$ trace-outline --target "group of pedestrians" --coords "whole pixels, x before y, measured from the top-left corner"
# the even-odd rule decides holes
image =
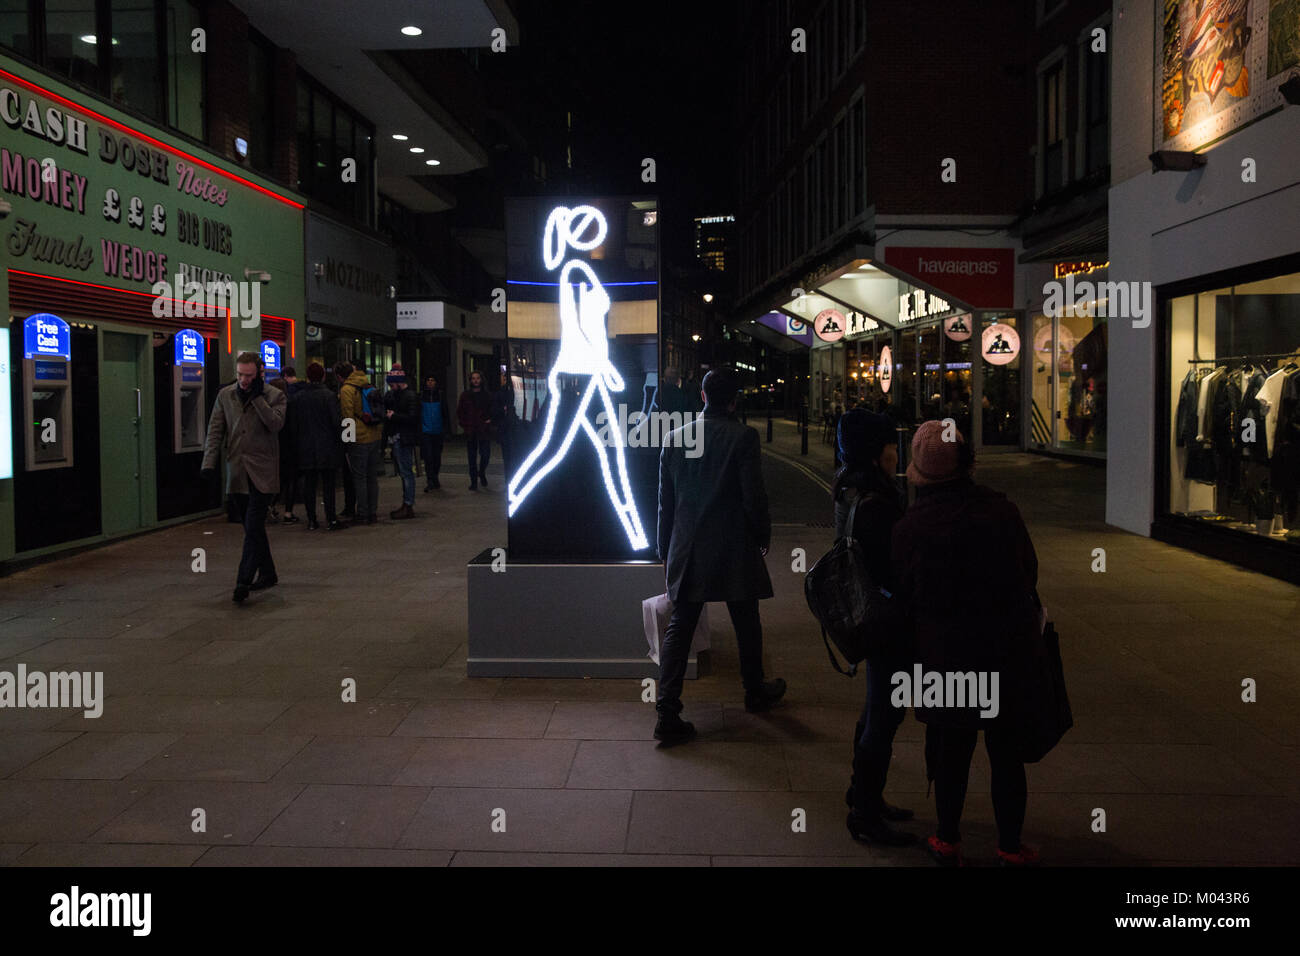
[[[890,825],[911,819],[912,812],[888,805],[883,794],[895,734],[905,712],[893,697],[898,674],[997,675],[1000,698],[990,710],[971,700],[911,695],[916,718],[925,724],[925,765],[936,794],[937,831],[924,844],[936,861],[949,866],[962,863],[960,824],[977,735],[982,729],[991,770],[991,790],[999,859],[1004,865],[1021,866],[1038,862],[1037,851],[1020,843],[1027,802],[1027,782],[1017,734],[1028,709],[1020,705],[1021,676],[1045,620],[1037,592],[1037,556],[1019,510],[1003,495],[974,482],[975,459],[970,446],[950,422],[928,421],[917,427],[906,474],[916,498],[909,508],[896,487],[897,433],[892,418],[855,408],[841,416],[836,443],[842,463],[834,488],[836,535],[851,533],[867,557],[869,582],[892,595],[894,633],[886,651],[866,661],[866,702],[855,732],[847,825],[856,840],[894,846],[915,842],[915,835]],[[846,518],[855,499],[861,499],[850,529]]]
[[[330,532],[348,528],[347,520],[373,525],[378,519],[378,481],[385,438],[392,437],[394,458],[402,481],[402,502],[389,516],[395,521],[414,517],[415,491],[414,457],[418,452],[425,463],[426,492],[438,491],[446,417],[441,391],[435,376],[427,376],[422,391],[411,389],[403,366],[395,365],[386,377],[388,392],[380,394],[363,370],[341,361],[332,368],[339,386],[337,392],[325,384],[326,370],[319,362],[308,365],[306,382],[297,380],[295,369],[287,367],[271,382],[264,381],[262,359],[257,353],[243,352],[236,359],[236,381],[218,391],[208,427],[201,472],[204,479],[214,479],[220,456],[224,453],[232,518],[245,526],[245,540],[232,600],[241,604],[250,593],[279,583],[264,526],[277,496],[283,505],[286,524],[298,521],[293,512],[299,494],[304,504],[308,530],[318,530],[317,503],[323,499],[326,527]],[[344,468],[344,510],[336,512],[335,475]]]
[[[936,794],[937,831],[924,842],[934,860],[946,865],[962,862],[960,824],[977,732],[985,731],[1000,862],[1013,866],[1037,863],[1037,851],[1020,843],[1028,792],[1017,736],[1027,708],[1019,706],[1017,680],[1046,619],[1036,592],[1037,558],[1019,510],[1003,495],[974,483],[974,452],[951,422],[927,421],[916,430],[906,475],[916,494],[911,507],[897,485],[898,429],[893,418],[855,407],[837,421],[838,470],[832,490],[836,537],[851,533],[863,550],[868,586],[881,588],[891,608],[883,650],[865,662],[866,700],[854,733],[847,827],[854,840],[897,847],[917,842],[917,836],[895,825],[914,819],[914,811],[889,804],[883,797],[896,732],[906,714],[896,697],[900,674],[1002,674],[1002,706],[984,710],[974,701],[923,698],[917,687],[910,702],[925,727],[925,763]],[[660,455],[658,548],[673,609],[661,651],[655,738],[671,746],[694,738],[695,728],[681,717],[683,680],[692,637],[704,602],[725,601],[736,632],[746,710],[760,712],[772,708],[786,692],[785,681],[764,678],[758,601],[773,594],[765,563],[771,533],[757,431],[735,420],[737,379],[721,368],[704,377],[703,455],[687,460],[670,442]]]

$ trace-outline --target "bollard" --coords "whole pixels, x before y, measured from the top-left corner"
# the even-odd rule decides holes
[[[801,437],[801,455],[807,456],[808,452],[808,408],[806,403],[801,406],[800,411]]]
[[[767,427],[766,442],[771,443],[773,439],[773,426],[772,403],[771,397],[769,394],[767,405]]]

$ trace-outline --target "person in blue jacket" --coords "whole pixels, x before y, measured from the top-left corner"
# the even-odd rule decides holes
[[[426,468],[426,485],[423,491],[428,492],[441,488],[438,477],[441,465],[445,416],[442,394],[435,376],[429,375],[425,377],[424,387],[421,393],[421,405],[422,419],[420,444],[421,456]]]

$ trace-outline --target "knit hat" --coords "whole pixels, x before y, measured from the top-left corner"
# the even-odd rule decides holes
[[[405,373],[400,366],[395,366],[387,376],[386,380],[389,385],[405,384],[407,380]]]
[[[967,475],[973,460],[964,438],[954,425],[950,431],[956,440],[945,441],[943,435],[948,426],[942,421],[933,420],[922,423],[913,437],[911,459],[907,469],[907,476],[910,483],[917,486],[933,485],[959,479]]]
[[[870,412],[862,408],[853,408],[840,417],[837,432],[837,444],[840,460],[848,467],[854,469],[866,468],[878,459],[886,445],[898,443],[895,422],[887,416]]]

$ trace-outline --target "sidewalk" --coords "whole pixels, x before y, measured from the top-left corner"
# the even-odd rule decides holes
[[[270,531],[281,584],[236,608],[230,601],[241,529],[217,518],[173,528],[0,578],[0,670],[103,670],[107,700],[98,720],[67,710],[0,709],[0,864],[221,865],[739,864],[930,865],[922,851],[859,847],[845,833],[843,796],[862,683],[833,673],[802,598],[802,575],[791,570],[791,550],[801,546],[813,560],[830,545],[825,487],[772,453],[763,456],[776,527],[769,562],[777,597],[763,605],[768,673],[789,680],[788,704],[764,717],[744,712],[734,643],[724,609],[712,607],[712,673],[688,684],[684,701],[701,739],[663,751],[650,738],[655,717],[636,680],[466,679],[465,563],[485,547],[506,543],[500,462],[490,467],[491,491],[473,494],[451,448],[440,494],[420,494],[414,519],[329,534],[281,524]],[[1028,520],[1040,560],[1040,589],[1060,632],[1077,727],[1043,763],[1032,767],[1026,837],[1052,863],[1300,863],[1299,588],[1106,527],[1101,520],[1104,470],[1023,454],[988,454],[980,463],[980,480],[1010,493]],[[933,827],[933,799],[926,801],[920,725],[910,715],[900,729],[887,796],[917,811],[920,835]],[[976,863],[990,863],[995,845],[983,748],[977,751],[964,827],[967,855]],[[799,455],[793,426],[779,424],[771,452]],[[831,452],[811,434],[809,468],[826,477]],[[381,480],[381,515],[398,504],[398,481]],[[1243,677],[1258,681],[1259,703],[1240,702]],[[1089,570],[1097,547],[1106,549],[1107,573]],[[340,700],[345,678],[356,680],[357,703]],[[192,572],[194,548],[206,549],[207,572]],[[792,812],[806,811],[807,832],[791,832]],[[1091,830],[1095,808],[1106,810],[1106,833]],[[506,811],[506,833],[491,828],[497,809]],[[194,809],[205,810],[206,831],[194,832]]]

